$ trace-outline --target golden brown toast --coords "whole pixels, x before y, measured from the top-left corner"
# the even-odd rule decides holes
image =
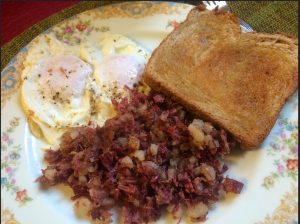
[[[262,143],[274,125],[280,111],[288,97],[298,88],[298,43],[297,39],[281,34],[242,33],[237,19],[232,13],[206,10],[202,7],[195,7],[188,15],[186,20],[177,28],[166,37],[153,53],[145,69],[144,79],[147,84],[154,89],[168,95],[181,103],[197,115],[225,129],[233,135],[238,142],[247,147],[255,147]]]

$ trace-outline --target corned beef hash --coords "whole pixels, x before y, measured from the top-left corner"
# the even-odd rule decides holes
[[[64,134],[58,150],[46,150],[45,159],[49,164],[38,181],[45,185],[54,185],[62,183],[71,187],[75,193],[72,199],[83,200],[89,215],[95,220],[99,220],[103,223],[111,223],[110,209],[116,205],[121,208],[121,215],[124,223],[129,224],[147,223],[157,220],[165,209],[172,214],[174,220],[180,220],[185,216],[192,221],[205,221],[209,208],[227,192],[240,193],[243,187],[242,183],[224,176],[227,167],[222,161],[225,155],[230,154],[230,149],[235,143],[224,130],[216,128],[209,123],[195,118],[180,105],[159,94],[151,93],[147,95],[135,89],[127,89],[129,96],[122,99],[118,102],[113,100],[114,107],[117,112],[116,116],[107,120],[103,126],[95,128],[87,127],[74,128]]]

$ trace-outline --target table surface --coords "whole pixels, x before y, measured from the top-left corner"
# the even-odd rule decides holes
[[[65,8],[72,6],[80,2],[81,1],[35,1],[17,2],[1,1],[1,27],[3,32],[1,32],[1,46],[8,42],[31,26],[53,14],[58,12]]]

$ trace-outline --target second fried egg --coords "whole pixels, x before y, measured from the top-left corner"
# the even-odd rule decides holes
[[[108,34],[97,43],[90,43],[90,42],[81,44],[80,49],[80,54],[81,58],[93,66],[93,78],[95,86],[95,120],[98,125],[102,125],[107,119],[114,116],[115,114],[113,107],[111,103],[111,98],[117,100],[126,95],[126,91],[124,91],[124,85],[132,88],[135,83],[139,82],[145,66],[149,58],[148,52],[142,47],[137,44],[137,43],[126,37],[118,34]]]

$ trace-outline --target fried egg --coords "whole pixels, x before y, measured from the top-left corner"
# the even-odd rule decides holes
[[[58,40],[55,36],[49,35],[43,35],[33,41],[35,43],[30,46],[24,63],[24,69],[22,73],[21,102],[24,110],[27,116],[29,125],[32,133],[37,137],[45,140],[50,144],[55,146],[59,144],[61,136],[68,128],[91,125],[103,125],[106,120],[114,116],[115,114],[111,99],[117,100],[126,95],[126,92],[123,87],[127,86],[131,88],[139,81],[149,57],[148,52],[136,43],[128,38],[124,36],[116,34],[108,34],[96,43],[89,42],[81,43],[80,46],[70,46]]]
[[[87,63],[80,59],[79,54],[79,50],[61,42],[52,36],[45,35],[36,40],[34,45],[29,47],[27,56],[24,62],[24,69],[22,73],[21,102],[27,116],[32,133],[39,138],[43,138],[49,143],[53,145],[57,145],[61,136],[67,128],[87,125],[90,120],[91,114],[91,109],[90,102],[91,94],[89,89],[90,77],[92,73],[92,67]]]
[[[94,93],[95,101],[95,121],[98,125],[102,125],[107,119],[114,116],[115,114],[113,107],[111,103],[111,98],[117,100],[126,95],[126,92],[123,87],[126,86],[132,88],[134,84],[139,81],[144,70],[145,65],[149,58],[148,52],[142,47],[127,37],[117,34],[108,34],[97,43],[86,42],[81,44],[80,49],[80,57],[93,66]]]

